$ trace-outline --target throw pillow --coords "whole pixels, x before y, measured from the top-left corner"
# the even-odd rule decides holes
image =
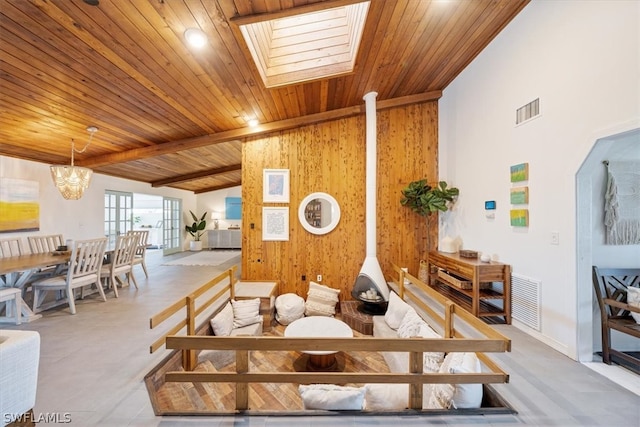
[[[431,384],[426,388],[428,391],[425,400],[427,400],[426,408],[431,409],[472,408],[476,408],[480,407],[482,399],[482,384],[478,383],[476,384]],[[481,372],[481,368],[480,363],[475,353],[469,352],[464,353],[458,352],[452,352],[446,356],[439,370],[440,373],[477,373]]]
[[[397,330],[401,323],[406,313],[411,307],[405,302],[394,292],[390,292],[390,294],[387,311],[384,316],[384,320],[391,329]]]
[[[629,286],[627,289],[627,304],[634,307],[640,308],[640,288]],[[636,323],[640,324],[640,313],[630,312]]]
[[[210,323],[215,336],[229,336],[233,328],[234,318],[234,312],[232,306],[229,301],[222,310],[211,319]]]
[[[432,373],[438,372],[442,363],[444,359],[444,352],[424,352],[423,357],[423,370],[425,373],[434,372]],[[426,322],[420,326],[417,336],[424,338],[442,338],[437,332],[435,332]]]
[[[408,388],[408,384],[366,384],[364,388],[366,389],[365,404],[366,410],[371,411],[398,410],[402,410],[408,408],[408,399],[409,393]]]
[[[411,306],[407,311],[397,329],[397,333],[398,337],[403,338],[417,337],[422,325],[426,325],[426,323],[417,313]]]
[[[340,386],[329,384],[317,384],[315,385],[300,385],[299,390],[305,409],[340,410],[362,410],[365,397],[365,387],[358,388],[354,387]]]
[[[304,317],[305,307],[305,302],[303,298],[296,294],[292,293],[287,293],[277,297],[275,301],[276,319],[281,325],[287,325],[296,320]]]
[[[239,328],[260,322],[262,318],[259,313],[260,302],[260,298],[254,298],[256,299],[240,300],[231,300],[233,308],[233,328]]]
[[[331,316],[335,315],[335,307],[339,300],[338,296],[340,292],[340,290],[330,288],[326,286],[318,284],[314,282],[310,282],[309,290],[307,295],[307,299],[305,305],[305,315],[308,316],[318,315],[327,316]]]

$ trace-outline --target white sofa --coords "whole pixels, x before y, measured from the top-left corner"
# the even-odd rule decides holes
[[[0,330],[0,425],[4,426],[9,424],[34,407],[36,399],[36,395],[40,350],[40,335],[34,331]]]
[[[373,336],[377,338],[407,338],[411,337],[434,338],[441,338],[417,313],[414,308],[405,302],[395,293],[391,291],[388,309],[385,315],[373,316]],[[423,391],[423,409],[477,408],[481,406],[482,396],[482,384],[425,384]],[[423,373],[462,373],[481,372],[481,365],[475,353],[448,353],[433,352],[424,354]],[[408,384],[366,384],[366,410],[401,410],[408,407]],[[381,352],[391,372],[396,373],[409,373],[409,354],[405,352]]]

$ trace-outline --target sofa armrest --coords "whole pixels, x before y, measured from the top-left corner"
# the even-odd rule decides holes
[[[4,426],[31,409],[35,406],[40,350],[40,335],[34,331],[0,330],[0,425]]]

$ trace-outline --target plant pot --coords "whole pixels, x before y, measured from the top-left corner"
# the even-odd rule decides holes
[[[190,251],[201,251],[203,247],[202,242],[203,241],[190,241]]]

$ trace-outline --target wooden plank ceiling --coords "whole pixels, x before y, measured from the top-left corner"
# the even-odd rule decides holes
[[[239,24],[352,4],[357,0],[59,0],[0,0],[0,154],[50,164],[69,164],[72,138],[80,148],[88,140],[87,125],[99,127],[88,150],[75,156],[76,162],[101,173],[200,193],[241,184],[241,143],[245,137],[361,113],[364,109],[362,95],[375,89],[381,104],[396,105],[434,99],[525,6],[530,0],[371,0],[353,73],[274,88],[266,88],[240,31]],[[186,28],[201,28],[208,36],[208,44],[200,49],[188,48],[183,35]],[[258,119],[258,127],[247,126],[250,119]]]

